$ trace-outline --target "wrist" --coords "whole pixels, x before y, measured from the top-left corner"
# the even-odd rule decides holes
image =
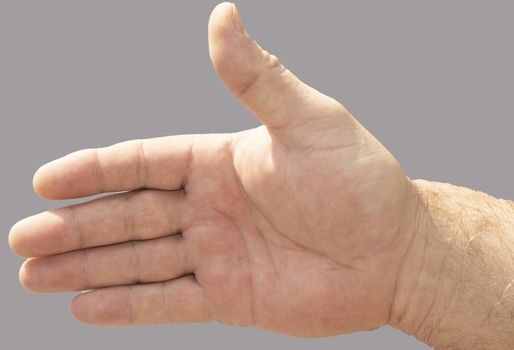
[[[423,337],[418,334],[424,319],[428,317],[435,302],[435,294],[433,286],[438,284],[440,264],[434,264],[432,255],[437,256],[428,243],[430,230],[430,220],[427,208],[428,202],[425,191],[426,184],[418,180],[410,180],[411,193],[406,207],[404,220],[409,240],[402,263],[397,275],[396,287],[389,319],[389,325],[398,329],[407,334],[416,336],[420,340],[424,341]]]
[[[514,312],[514,287],[509,289],[514,277],[514,261],[512,254],[514,247],[514,215],[510,203],[465,188],[428,181],[418,180],[411,182],[414,194],[410,210],[411,238],[402,266],[398,274],[395,294],[389,324],[428,344],[439,348],[481,348],[476,344],[490,344],[483,347],[488,348],[511,341],[513,337],[511,316]]]
[[[441,253],[441,246],[434,244],[432,234],[433,224],[429,208],[430,198],[432,194],[429,188],[430,184],[422,180],[415,180],[411,182],[413,195],[407,210],[408,216],[410,241],[397,277],[397,286],[389,320],[389,324],[407,334],[415,336],[422,341],[427,342],[429,336],[422,333],[423,327],[434,312],[435,305],[442,294],[451,295],[452,287],[440,279],[445,260]]]

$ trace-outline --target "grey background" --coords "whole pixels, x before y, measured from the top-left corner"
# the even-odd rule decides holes
[[[181,133],[230,132],[258,125],[224,88],[212,70],[207,52],[207,20],[215,1],[76,1],[0,0],[0,87],[1,221],[0,270],[2,278],[0,304],[0,347],[12,349],[41,346],[59,349],[140,348],[311,349],[426,349],[425,345],[390,328],[317,340],[301,340],[252,329],[233,328],[214,324],[104,329],[77,324],[67,310],[71,295],[37,295],[26,292],[18,285],[17,272],[21,260],[8,251],[7,238],[9,227],[22,217],[70,202],[48,203],[34,196],[31,186],[32,173],[39,165],[77,149],[107,145],[122,140]],[[424,178],[461,184],[505,198],[514,198],[513,173],[512,101],[514,92],[513,3],[506,1],[308,1],[238,1],[248,32],[306,82],[343,102],[363,124],[383,142],[401,162],[410,178]]]

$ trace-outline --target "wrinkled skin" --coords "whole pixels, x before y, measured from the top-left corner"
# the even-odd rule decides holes
[[[304,84],[240,30],[237,10],[231,4],[223,3],[214,10],[209,23],[209,48],[214,67],[227,86],[264,125],[234,134],[212,135],[189,135],[128,142],[101,149],[79,151],[44,166],[35,174],[34,185],[37,193],[48,199],[74,198],[100,193],[126,191],[74,206],[46,212],[23,220],[14,226],[9,237],[12,249],[18,254],[29,258],[20,269],[20,280],[27,289],[43,292],[92,290],[76,296],[72,304],[73,316],[84,322],[109,326],[147,323],[220,322],[245,326],[254,326],[297,336],[318,337],[374,328],[387,324],[393,308],[396,284],[413,232],[414,197],[411,183],[391,154],[337,102]]]

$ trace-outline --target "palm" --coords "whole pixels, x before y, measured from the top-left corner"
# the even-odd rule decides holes
[[[300,336],[319,336],[377,327],[387,323],[394,296],[395,280],[408,244],[409,232],[403,227],[407,220],[409,183],[396,161],[340,104],[300,82],[246,36],[232,26],[231,4],[222,4],[213,13],[209,27],[211,57],[217,71],[226,84],[266,126],[230,135],[181,136],[124,143],[103,149],[79,151],[45,166],[35,175],[35,189],[41,196],[53,199],[81,197],[98,193],[128,191],[111,195],[86,203],[40,214],[16,224],[10,235],[11,247],[20,255],[30,257],[19,272],[22,283],[29,289],[48,292],[93,289],[74,300],[74,313],[81,320],[97,324],[114,325],[165,322],[204,322],[212,320],[241,325],[252,325]]]
[[[266,128],[262,127],[217,140],[208,139],[195,147],[200,152],[198,163],[193,162],[188,193],[195,212],[202,213],[197,220],[205,223],[195,230],[206,231],[202,263],[195,274],[216,314],[216,319],[232,323],[256,325],[279,331],[300,335],[326,335],[350,330],[353,326],[340,320],[341,315],[362,317],[371,310],[376,311],[364,327],[380,326],[386,320],[393,286],[385,281],[394,281],[386,269],[380,268],[386,262],[394,264],[388,254],[368,264],[366,257],[381,253],[394,241],[399,231],[397,214],[401,216],[403,199],[396,195],[381,199],[376,193],[385,193],[380,187],[385,183],[398,182],[398,187],[391,192],[403,194],[403,177],[399,169],[387,169],[389,159],[358,167],[356,159],[348,159],[343,165],[336,162],[347,151],[345,146],[328,149],[322,144],[308,150],[294,149],[273,143]],[[371,152],[360,157],[374,156],[380,158],[381,146],[373,150],[371,137],[366,143]],[[358,207],[369,207],[366,201],[373,202],[380,208],[375,212],[360,213]],[[376,173],[387,173],[396,178],[375,180]],[[312,319],[306,332],[304,320],[297,328],[292,321]],[[372,285],[380,280],[384,280],[380,291],[373,290]],[[366,183],[367,189],[358,189],[357,181]],[[354,170],[341,176],[343,168]],[[301,159],[303,164],[296,163],[295,158]],[[320,325],[319,318],[327,320]],[[331,300],[325,303],[319,300]]]

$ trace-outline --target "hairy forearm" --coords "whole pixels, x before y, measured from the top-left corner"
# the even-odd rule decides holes
[[[392,325],[438,349],[514,349],[514,202],[497,199],[486,194],[447,184],[417,180],[412,182],[416,189],[417,197],[414,222],[415,227],[405,261],[398,278],[398,285],[391,320]]]

